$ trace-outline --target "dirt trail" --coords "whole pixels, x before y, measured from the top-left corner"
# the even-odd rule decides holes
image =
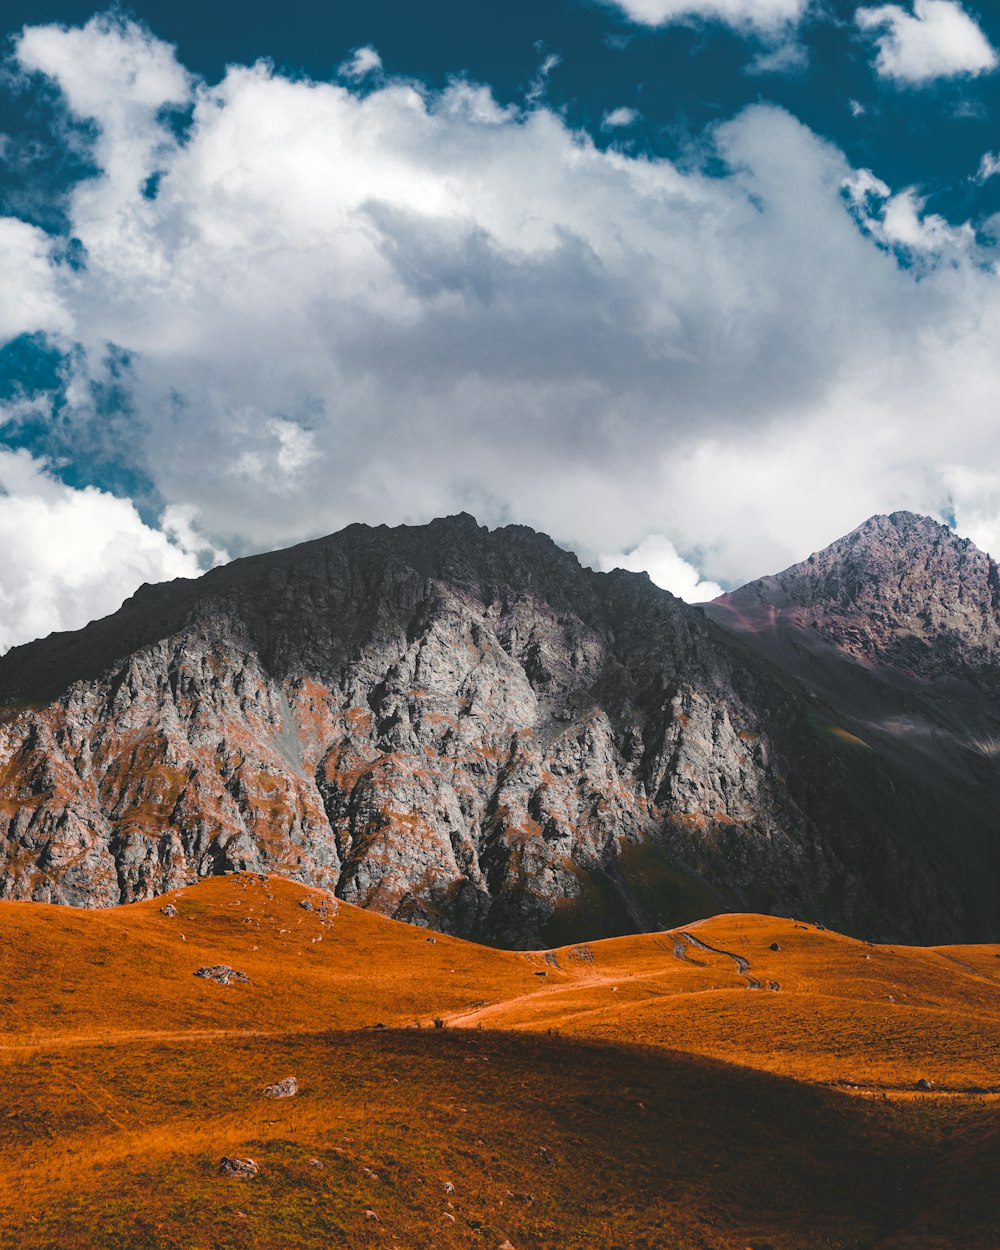
[[[678,935],[674,933],[667,934],[672,945],[674,956],[679,959],[695,966],[702,967],[708,966],[703,961],[694,959],[690,956],[684,943]]]
[[[738,974],[744,978],[750,990],[759,990],[763,987],[761,981],[749,975],[751,966],[749,960],[744,956],[709,945],[689,932],[684,931],[679,935],[691,945],[699,949],[730,959],[735,962]],[[768,989],[776,993],[781,988],[776,981],[768,981]]]

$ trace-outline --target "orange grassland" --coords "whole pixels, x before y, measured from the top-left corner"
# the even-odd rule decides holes
[[[0,1247],[109,1248],[475,1247],[712,1250],[999,1250],[1000,1241],[1000,947],[877,947],[802,923],[756,915],[721,916],[677,930],[524,954],[490,949],[384,919],[283,879],[245,874],[210,879],[154,901],[99,912],[17,903],[0,903]],[[228,964],[250,978],[224,986],[192,975],[202,965]],[[219,1175],[221,1157],[252,1158],[260,1171],[249,1181]],[[299,1081],[297,1097],[274,1101],[262,1087],[291,1074]]]

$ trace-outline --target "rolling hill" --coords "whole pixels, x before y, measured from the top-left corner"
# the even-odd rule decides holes
[[[31,1247],[270,1247],[317,1246],[712,1247],[717,1250],[906,1247],[992,1249],[1000,1232],[1000,1205],[990,1179],[1000,1144],[1000,947],[920,948],[874,946],[801,922],[735,913],[675,930],[539,951],[503,952],[399,923],[288,880],[247,873],[216,877],[157,899],[105,910],[76,910],[29,903],[0,903],[0,1063],[4,1064],[0,1245]],[[220,1174],[222,1159],[253,1160],[258,1173],[246,1180]],[[289,1076],[298,1082],[295,1097],[271,1098],[262,1091]],[[195,973],[228,968],[228,983]]]

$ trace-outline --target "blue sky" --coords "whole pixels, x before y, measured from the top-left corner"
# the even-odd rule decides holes
[[[0,117],[0,649],[111,610],[142,581],[190,575],[218,560],[323,534],[352,521],[411,523],[464,507],[489,525],[515,520],[543,528],[599,568],[625,563],[691,599],[784,566],[877,512],[906,507],[940,516],[1000,555],[1000,436],[997,432],[1000,197],[1000,12],[947,0],[858,5],[850,0],[535,0],[490,6],[455,2],[214,6],[173,1],[113,9],[9,0]]]

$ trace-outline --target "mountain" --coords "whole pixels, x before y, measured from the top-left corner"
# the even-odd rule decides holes
[[[0,896],[98,906],[151,897],[195,878],[238,869],[273,870],[398,918],[497,943],[528,946],[676,925],[714,912],[744,910],[805,916],[862,936],[934,942],[1000,937],[997,771],[988,743],[1000,740],[992,712],[995,565],[941,526],[902,514],[877,519],[803,565],[702,608],[688,606],[636,573],[594,573],[545,536],[515,525],[489,531],[464,514],[415,527],[351,527],[330,537],[138,592],[114,615],[80,630],[13,649],[0,662]]]
[[[717,605],[759,628],[765,621],[793,625],[796,630],[807,629],[859,663],[886,666],[928,680],[956,677],[994,693],[1000,690],[1000,572],[995,562],[966,539],[958,538],[948,527],[914,513],[898,512],[888,516],[876,516],[824,550],[774,576],[759,579],[715,601]]]
[[[993,882],[1000,829],[1000,573],[996,562],[942,524],[906,511],[870,519],[844,538],[780,574],[755,581],[709,604],[705,612],[758,657],[767,661],[835,713],[838,723],[888,766],[918,789],[923,812],[895,802],[886,822],[902,830],[912,821],[912,837],[938,858],[942,879],[952,878],[959,863],[966,869],[964,891],[977,890],[968,869]]]

